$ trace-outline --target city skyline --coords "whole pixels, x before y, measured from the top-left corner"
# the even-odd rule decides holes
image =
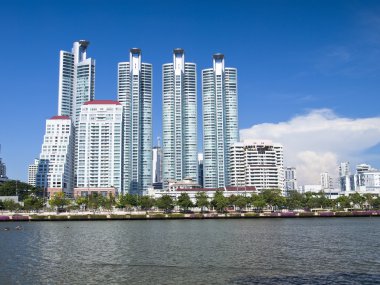
[[[16,1],[12,3],[2,3],[1,16],[5,42],[13,43],[22,38],[27,45],[2,46],[3,67],[0,72],[2,77],[7,79],[0,84],[0,92],[2,96],[2,110],[3,132],[7,136],[1,136],[2,151],[1,156],[7,167],[7,176],[26,181],[28,165],[38,156],[44,131],[43,122],[56,114],[57,99],[58,65],[57,55],[61,49],[68,50],[73,40],[90,39],[91,57],[97,59],[96,99],[116,99],[116,83],[117,63],[126,58],[131,47],[138,46],[144,51],[144,58],[153,64],[153,137],[161,136],[161,66],[170,60],[171,50],[178,47],[186,49],[187,60],[197,64],[198,78],[198,114],[200,114],[200,70],[209,67],[210,56],[218,51],[224,53],[229,65],[239,69],[239,126],[243,134],[249,133],[284,144],[285,160],[292,157],[294,163],[284,163],[289,166],[308,166],[316,162],[324,167],[342,161],[349,161],[354,165],[361,162],[366,162],[378,168],[380,134],[378,117],[379,69],[375,63],[379,60],[378,5],[372,2],[332,1],[328,5],[291,1],[284,4],[274,1],[276,8],[270,8],[270,4],[241,2],[232,7],[221,1],[217,7],[211,2],[201,6],[197,3],[186,3],[182,14],[166,19],[166,8],[172,12],[179,11],[179,5],[172,2],[161,7],[149,1],[142,11],[121,19],[117,17],[127,10],[130,3],[102,7],[99,2],[79,2],[79,10],[68,13],[63,4],[31,3]],[[308,123],[309,133],[284,135],[280,132],[284,126],[304,128],[302,120]],[[140,28],[147,31],[146,35],[135,29],[119,29],[149,14],[148,20]],[[321,132],[313,128],[313,123],[320,128],[327,124],[338,130],[343,123],[344,129],[334,136],[327,127]],[[62,20],[77,16],[80,33],[73,24]],[[101,24],[87,20],[102,16],[109,21]],[[165,34],[165,27],[168,22],[177,26],[171,33]],[[214,35],[203,28],[207,25],[220,28]],[[310,179],[319,180],[319,174],[330,169],[311,170],[318,176]],[[235,22],[227,16],[237,14],[240,20]],[[318,138],[316,144],[307,140],[311,135]],[[201,133],[201,120],[198,116],[198,135]],[[198,139],[198,150],[202,149],[201,134]],[[307,163],[297,158],[300,154],[307,159]],[[22,81],[20,85],[19,70],[23,70]],[[294,140],[300,141],[304,147],[294,144]],[[298,171],[298,178],[302,178],[302,171]]]

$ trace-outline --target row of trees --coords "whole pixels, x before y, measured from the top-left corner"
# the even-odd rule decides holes
[[[71,210],[112,210],[114,207],[128,210],[135,209],[148,210],[155,208],[168,212],[173,210],[176,205],[183,211],[187,211],[192,208],[197,207],[203,211],[213,209],[222,212],[228,209],[240,211],[245,210],[251,210],[260,211],[264,209],[274,210],[283,209],[310,209],[314,208],[335,209],[353,208],[368,209],[380,209],[380,199],[376,196],[368,194],[362,195],[356,193],[349,196],[341,196],[336,199],[330,199],[324,192],[316,193],[308,193],[302,194],[296,191],[291,191],[287,197],[282,196],[280,190],[274,189],[265,190],[258,194],[253,194],[248,196],[236,195],[225,197],[222,191],[217,191],[213,198],[209,198],[205,192],[198,192],[195,197],[195,203],[193,203],[188,194],[183,192],[176,201],[172,197],[165,195],[157,199],[147,196],[141,196],[129,194],[107,197],[94,193],[86,197],[79,197],[74,200],[65,197],[64,193],[57,193],[45,204],[43,198],[37,195],[38,189],[29,188],[26,194],[22,196],[24,207],[10,200],[0,202],[0,210],[22,210],[31,211],[40,210],[47,206],[60,211],[64,209]],[[0,191],[0,195],[8,196],[13,194],[4,195]]]
[[[253,210],[260,211],[264,209],[274,210],[285,209],[293,210],[296,209],[310,209],[314,208],[335,209],[353,208],[368,209],[380,209],[380,198],[369,194],[361,195],[357,193],[347,196],[341,196],[336,199],[329,199],[324,192],[302,194],[296,191],[291,191],[287,197],[282,196],[280,190],[275,189],[263,190],[260,194],[253,194],[249,196],[233,195],[229,197],[225,197],[222,191],[217,191],[211,200],[205,192],[198,192],[195,197],[196,202],[194,204],[187,193],[182,193],[176,201],[172,197],[165,195],[157,199],[147,196],[141,196],[129,194],[121,195],[117,198],[113,197],[104,197],[101,195],[93,194],[87,197],[78,197],[73,204],[69,199],[65,198],[63,194],[59,193],[49,200],[50,206],[60,209],[67,207],[71,209],[95,210],[99,209],[106,210],[110,210],[114,207],[130,210],[134,209],[149,210],[155,207],[156,208],[167,212],[173,210],[176,205],[183,211],[187,211],[194,207],[198,207],[203,211],[213,209],[222,212],[228,209],[240,211],[245,210]]]

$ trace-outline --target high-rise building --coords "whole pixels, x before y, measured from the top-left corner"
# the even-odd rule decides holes
[[[286,194],[290,191],[295,190],[299,189],[298,188],[297,180],[296,169],[295,167],[285,167],[284,170],[285,181],[284,182],[284,186]]]
[[[268,141],[261,141],[245,140],[242,142],[238,142],[233,144],[230,149],[231,154],[230,158],[230,166],[231,186],[241,187],[250,186],[255,186],[257,190],[272,189],[279,189],[284,190],[283,148],[282,145]]]
[[[50,119],[46,120],[46,129],[40,157],[39,169],[38,169],[36,177],[36,186],[46,189],[48,194],[50,196],[57,192],[63,192],[70,197],[73,193],[74,179],[73,173],[74,159],[74,137],[72,121],[68,116],[55,116]]]
[[[124,173],[123,184],[124,192],[128,192],[134,194],[143,194],[148,190],[148,186],[152,184],[152,65],[148,63],[142,63],[141,58],[141,50],[133,47],[130,51],[130,62],[122,62],[118,64],[118,100],[123,106],[124,125],[123,130],[124,151],[123,155]]]
[[[33,164],[30,164],[28,167],[28,184],[34,186],[36,186],[36,177],[38,170],[39,163],[40,161],[39,159],[35,159]]]
[[[351,174],[350,170],[350,166],[349,162],[341,162],[339,168],[339,176],[342,177],[346,176]]]
[[[236,68],[228,68],[224,66],[224,56],[216,53],[213,57],[213,68],[205,69],[202,72],[203,122],[203,144],[204,166],[204,188],[214,188],[223,187],[231,184],[229,180],[228,172],[230,156],[230,148],[234,143],[239,141],[238,125],[237,94],[237,72]]]
[[[198,176],[197,149],[197,99],[196,64],[185,62],[184,50],[178,48],[173,50],[173,63],[168,63],[163,65],[163,126],[163,175],[164,187],[167,188],[169,180],[181,181],[186,178],[190,178],[196,181]]]
[[[203,153],[198,153],[198,184],[203,188],[204,175],[203,170]]]
[[[161,183],[162,181],[162,150],[160,146],[154,146],[152,150],[152,183]]]
[[[328,172],[322,172],[320,176],[321,185],[321,189],[325,191],[325,190],[329,190],[333,189],[333,180],[331,176],[330,176]]]
[[[97,192],[103,194],[115,194],[122,189],[122,131],[123,109],[120,103],[116,101],[106,100],[93,100],[83,104],[81,110],[77,133],[77,139],[78,143],[77,150],[77,184],[75,190],[75,196],[87,195],[93,192]]]
[[[4,162],[2,162],[2,158],[0,158],[0,179],[1,177],[3,181],[7,180],[6,171],[6,166]]]
[[[73,47],[71,52],[64,51],[60,51],[59,83],[58,115],[63,116],[69,116],[73,121],[75,126],[78,121],[81,108],[81,105],[86,102],[94,99],[95,75],[95,60],[87,57],[87,48],[90,42],[83,40],[74,42]]]

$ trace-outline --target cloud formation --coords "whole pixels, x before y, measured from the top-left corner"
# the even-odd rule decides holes
[[[284,157],[286,166],[295,166],[297,169],[299,184],[319,184],[320,173],[327,171],[333,176],[337,176],[339,162],[344,161],[350,161],[351,166],[364,161],[363,158],[370,160],[372,155],[365,152],[380,143],[380,117],[352,119],[337,116],[331,109],[319,109],[313,110],[306,114],[297,116],[286,122],[272,123],[267,123],[255,125],[250,128],[240,130],[240,135],[241,139],[268,139],[283,144],[284,148]]]

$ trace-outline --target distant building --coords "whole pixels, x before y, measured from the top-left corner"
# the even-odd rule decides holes
[[[279,189],[284,190],[283,148],[282,145],[268,141],[263,141],[245,140],[242,142],[234,143],[230,149],[230,170],[231,186],[253,186],[260,191],[266,189]]]
[[[204,188],[219,188],[231,185],[229,176],[230,154],[230,148],[234,143],[239,141],[238,118],[238,110],[237,69],[233,68],[225,67],[224,54],[213,54],[213,67],[202,70],[203,134],[203,147]]]
[[[198,183],[202,188],[203,186],[204,177],[203,166],[203,153],[198,153]]]
[[[4,162],[3,163],[2,158],[0,158],[0,178],[4,178],[5,179],[7,178],[6,171],[6,166]]]
[[[335,188],[333,186],[333,180],[331,176],[330,176],[328,172],[324,172],[320,174],[321,188],[323,191],[331,189]]]
[[[152,150],[152,182],[153,184],[158,183],[162,183],[162,148],[159,146],[154,146]]]
[[[311,192],[312,193],[320,193],[318,192],[322,191],[322,186],[319,184],[315,185],[305,185],[299,186],[299,192],[304,194],[305,193]]]
[[[74,163],[74,128],[71,119],[67,116],[55,116],[50,119],[46,120],[46,128],[40,156],[40,161],[36,177],[36,186],[46,189],[48,194],[50,196],[57,192],[62,192],[71,197],[73,193],[74,179],[73,171]]]
[[[298,188],[297,179],[296,168],[294,167],[285,167],[284,170],[284,175],[285,179],[284,184],[285,193],[286,193],[293,190],[297,190]]]
[[[355,187],[350,190],[355,190],[353,191],[358,192],[361,194],[369,193],[371,194],[375,194],[379,195],[380,193],[380,170],[375,169],[370,166],[371,165],[365,164],[361,164],[356,166],[356,173],[353,178],[353,183]],[[352,182],[352,177],[351,180]]]
[[[85,103],[82,105],[77,133],[78,148],[77,159],[77,184],[75,190],[75,196],[86,196],[93,192],[97,192],[105,195],[114,194],[122,190],[122,132],[123,110],[122,106],[118,101],[104,100],[94,100]]]
[[[35,159],[33,164],[30,164],[28,167],[28,184],[36,187],[36,178],[38,170],[39,161],[40,161],[39,159]]]

